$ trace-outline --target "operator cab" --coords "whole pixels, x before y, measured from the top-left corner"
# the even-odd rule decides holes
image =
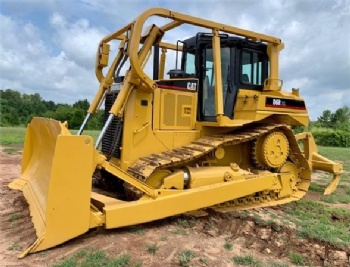
[[[268,78],[268,69],[269,61],[267,53],[267,45],[260,42],[256,42],[237,37],[230,36],[226,34],[220,34],[221,58],[221,70],[224,111],[224,115],[232,119],[234,114],[234,110],[237,94],[239,89],[257,90],[262,91],[265,79]],[[195,36],[183,41],[183,50],[181,64],[181,70],[185,78],[191,76],[199,79],[198,104],[197,121],[216,121],[215,100],[215,90],[214,65],[212,43],[213,34],[203,33],[199,33]]]

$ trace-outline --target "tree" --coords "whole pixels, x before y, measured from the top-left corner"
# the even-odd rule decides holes
[[[79,100],[73,104],[73,108],[81,109],[82,110],[86,112],[88,109],[90,105],[87,99],[83,99],[85,100]]]
[[[102,129],[104,120],[103,121],[104,115],[104,110],[99,110],[98,113],[94,114],[91,116],[89,121],[87,125],[87,129],[91,130],[96,129]]]
[[[85,113],[82,109],[74,108],[73,115],[69,123],[70,128],[75,129],[79,129],[79,128],[82,123],[84,119],[84,115]]]
[[[55,119],[63,122],[64,121],[70,121],[73,115],[72,107],[70,105],[66,104],[59,104],[56,110],[53,115],[53,119]]]
[[[335,129],[339,130],[343,130],[350,131],[350,109],[347,105],[343,107],[338,109],[333,113],[329,110],[324,110],[322,115],[317,119],[317,126],[322,127]]]
[[[317,120],[320,127],[324,127],[327,128],[331,126],[331,122],[332,112],[329,110],[324,110],[322,114]]]
[[[0,107],[1,114],[0,125],[3,126],[16,126],[20,124],[20,117],[18,113],[18,109],[21,105],[21,95],[19,92],[9,89],[5,89],[7,90],[0,90],[1,108]]]
[[[331,124],[337,129],[349,131],[350,129],[350,109],[348,106],[344,106],[344,107],[337,109],[331,116]]]
[[[10,126],[25,125],[31,120],[33,116],[40,116],[55,119],[61,121],[68,121],[71,128],[75,129],[79,128],[84,119],[86,112],[90,105],[87,99],[79,100],[72,105],[66,104],[57,104],[52,101],[46,101],[41,98],[40,94],[37,93],[33,94],[23,94],[11,89],[4,90],[0,90],[0,126]],[[94,115],[88,125],[88,129],[99,129],[102,127],[103,119],[103,111],[95,115]]]
[[[45,106],[48,111],[52,111],[56,110],[57,106],[53,101],[46,101],[44,100],[43,102]]]

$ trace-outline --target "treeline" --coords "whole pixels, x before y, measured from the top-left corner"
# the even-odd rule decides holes
[[[350,131],[350,109],[348,106],[344,106],[344,107],[337,109],[333,114],[330,110],[326,110],[322,112],[324,113],[319,117],[314,125],[316,127],[326,128],[331,129],[337,130]]]
[[[79,100],[72,105],[66,104],[57,104],[52,101],[43,100],[38,93],[32,94],[21,94],[20,92],[10,89],[0,90],[0,127],[13,126],[24,126],[29,123],[34,116],[46,117],[56,119],[62,121],[68,121],[70,129],[78,129],[85,117],[86,112],[90,105],[87,99]],[[103,111],[100,112],[91,118],[87,126],[87,129],[100,129],[103,125]]]
[[[317,121],[314,126],[312,131],[315,137],[316,143],[320,145],[327,146],[350,147],[350,109],[347,105],[343,107],[338,109],[333,113],[329,110],[324,110],[322,116],[318,117]]]
[[[298,127],[293,131],[297,132],[311,131],[314,137],[317,144],[323,146],[348,147],[350,147],[350,109],[347,105],[343,107],[338,109],[333,113],[329,110],[325,110],[320,117],[317,118],[317,121],[310,123],[308,127]]]
[[[7,89],[5,90],[0,90],[0,126],[26,126],[34,116],[39,116],[56,119],[62,121],[68,121],[70,129],[78,129],[83,121],[90,104],[86,99],[77,101],[73,105],[65,104],[57,104],[52,101],[44,101],[39,94],[22,94],[14,90]],[[308,127],[295,127],[294,130],[296,133],[304,131],[311,131],[316,139],[317,144],[327,146],[350,147],[350,108],[347,106],[338,109],[333,113],[329,110],[325,110],[320,117],[317,118],[317,121],[311,122]],[[100,110],[98,114],[94,115],[89,121],[86,129],[101,129],[103,126],[103,115],[104,111]]]

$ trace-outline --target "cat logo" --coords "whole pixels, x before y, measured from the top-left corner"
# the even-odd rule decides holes
[[[197,83],[195,82],[188,82],[187,85],[187,90],[196,91],[196,89]]]

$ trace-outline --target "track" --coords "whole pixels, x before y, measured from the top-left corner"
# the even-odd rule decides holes
[[[140,158],[135,164],[128,169],[128,172],[138,179],[146,183],[149,177],[158,170],[175,168],[196,163],[200,166],[207,155],[214,152],[217,148],[227,146],[232,146],[249,142],[252,144],[258,140],[258,138],[272,132],[282,131],[288,139],[289,145],[289,160],[295,164],[299,170],[300,181],[296,185],[295,189],[291,197],[285,198],[281,198],[277,192],[258,192],[252,196],[248,196],[243,198],[237,199],[215,206],[215,209],[223,211],[233,209],[238,210],[261,207],[271,206],[289,202],[302,198],[308,189],[311,180],[311,172],[308,163],[300,149],[293,133],[291,129],[285,125],[281,124],[274,124],[272,125],[257,125],[244,129],[242,129],[226,134],[207,136],[201,138],[188,145],[168,151],[157,154],[153,154],[147,157]],[[139,199],[143,194],[142,192],[128,184],[125,184],[126,190],[133,199]],[[270,169],[272,172],[277,170]]]

